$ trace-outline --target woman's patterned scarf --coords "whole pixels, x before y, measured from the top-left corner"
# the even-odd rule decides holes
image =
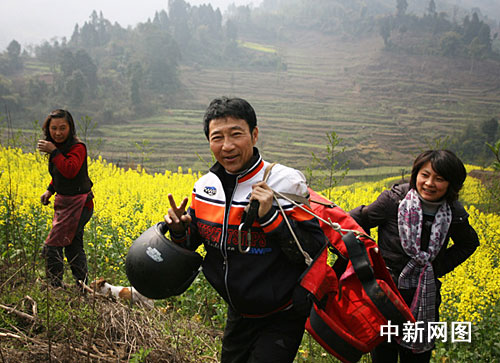
[[[398,226],[401,243],[404,250],[411,259],[401,272],[398,283],[399,289],[408,289],[417,288],[410,308],[417,322],[424,322],[416,325],[420,328],[424,328],[422,335],[411,335],[410,339],[403,337],[399,343],[403,346],[412,349],[415,353],[424,352],[433,348],[435,342],[428,339],[428,322],[435,322],[435,313],[436,291],[434,272],[431,263],[439,252],[444,242],[450,226],[452,214],[449,204],[445,201],[437,211],[431,229],[431,233],[427,251],[421,251],[421,236],[423,221],[422,203],[416,190],[412,188],[400,203],[398,210]]]

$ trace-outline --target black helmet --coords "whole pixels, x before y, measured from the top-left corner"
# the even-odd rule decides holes
[[[161,299],[176,295],[182,294],[191,284],[198,274],[202,260],[202,257],[196,252],[183,248],[165,237],[167,227],[164,222],[159,222],[155,226],[151,227],[135,240],[129,249],[126,259],[126,273],[130,282],[135,289],[145,296],[154,299]]]

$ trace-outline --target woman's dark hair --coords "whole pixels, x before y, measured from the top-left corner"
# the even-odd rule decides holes
[[[209,136],[209,124],[211,120],[219,118],[230,117],[238,119],[242,119],[246,121],[251,133],[257,125],[257,120],[255,112],[253,108],[246,100],[239,98],[234,98],[222,97],[212,100],[207,109],[204,116],[204,131],[208,140]]]
[[[448,202],[452,202],[458,199],[459,194],[467,175],[467,173],[463,163],[451,150],[429,150],[422,153],[415,159],[411,174],[410,187],[416,190],[416,182],[418,173],[424,164],[430,162],[434,171],[450,183],[444,197]]]
[[[45,140],[49,141],[54,142],[54,141],[50,135],[50,124],[52,119],[56,118],[60,118],[64,119],[69,123],[70,131],[67,142],[71,142],[74,140],[79,141],[76,135],[75,123],[72,116],[69,111],[61,109],[57,109],[50,112],[50,113],[45,120],[42,126],[43,131],[45,136]]]

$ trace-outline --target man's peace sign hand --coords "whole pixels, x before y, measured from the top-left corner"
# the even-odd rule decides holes
[[[180,234],[185,232],[189,224],[192,220],[191,216],[186,213],[186,208],[188,201],[188,197],[184,198],[178,208],[172,195],[173,194],[168,194],[168,197],[171,208],[168,209],[168,214],[164,216],[165,221],[172,232]]]

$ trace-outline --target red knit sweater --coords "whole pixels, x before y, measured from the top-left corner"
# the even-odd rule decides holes
[[[75,178],[82,166],[87,156],[85,145],[78,143],[70,147],[69,152],[65,155],[59,151],[52,159],[52,161],[58,170],[65,178],[70,179]],[[93,199],[89,199],[84,206],[90,209],[93,207]],[[51,179],[50,185],[52,186],[53,182]]]

